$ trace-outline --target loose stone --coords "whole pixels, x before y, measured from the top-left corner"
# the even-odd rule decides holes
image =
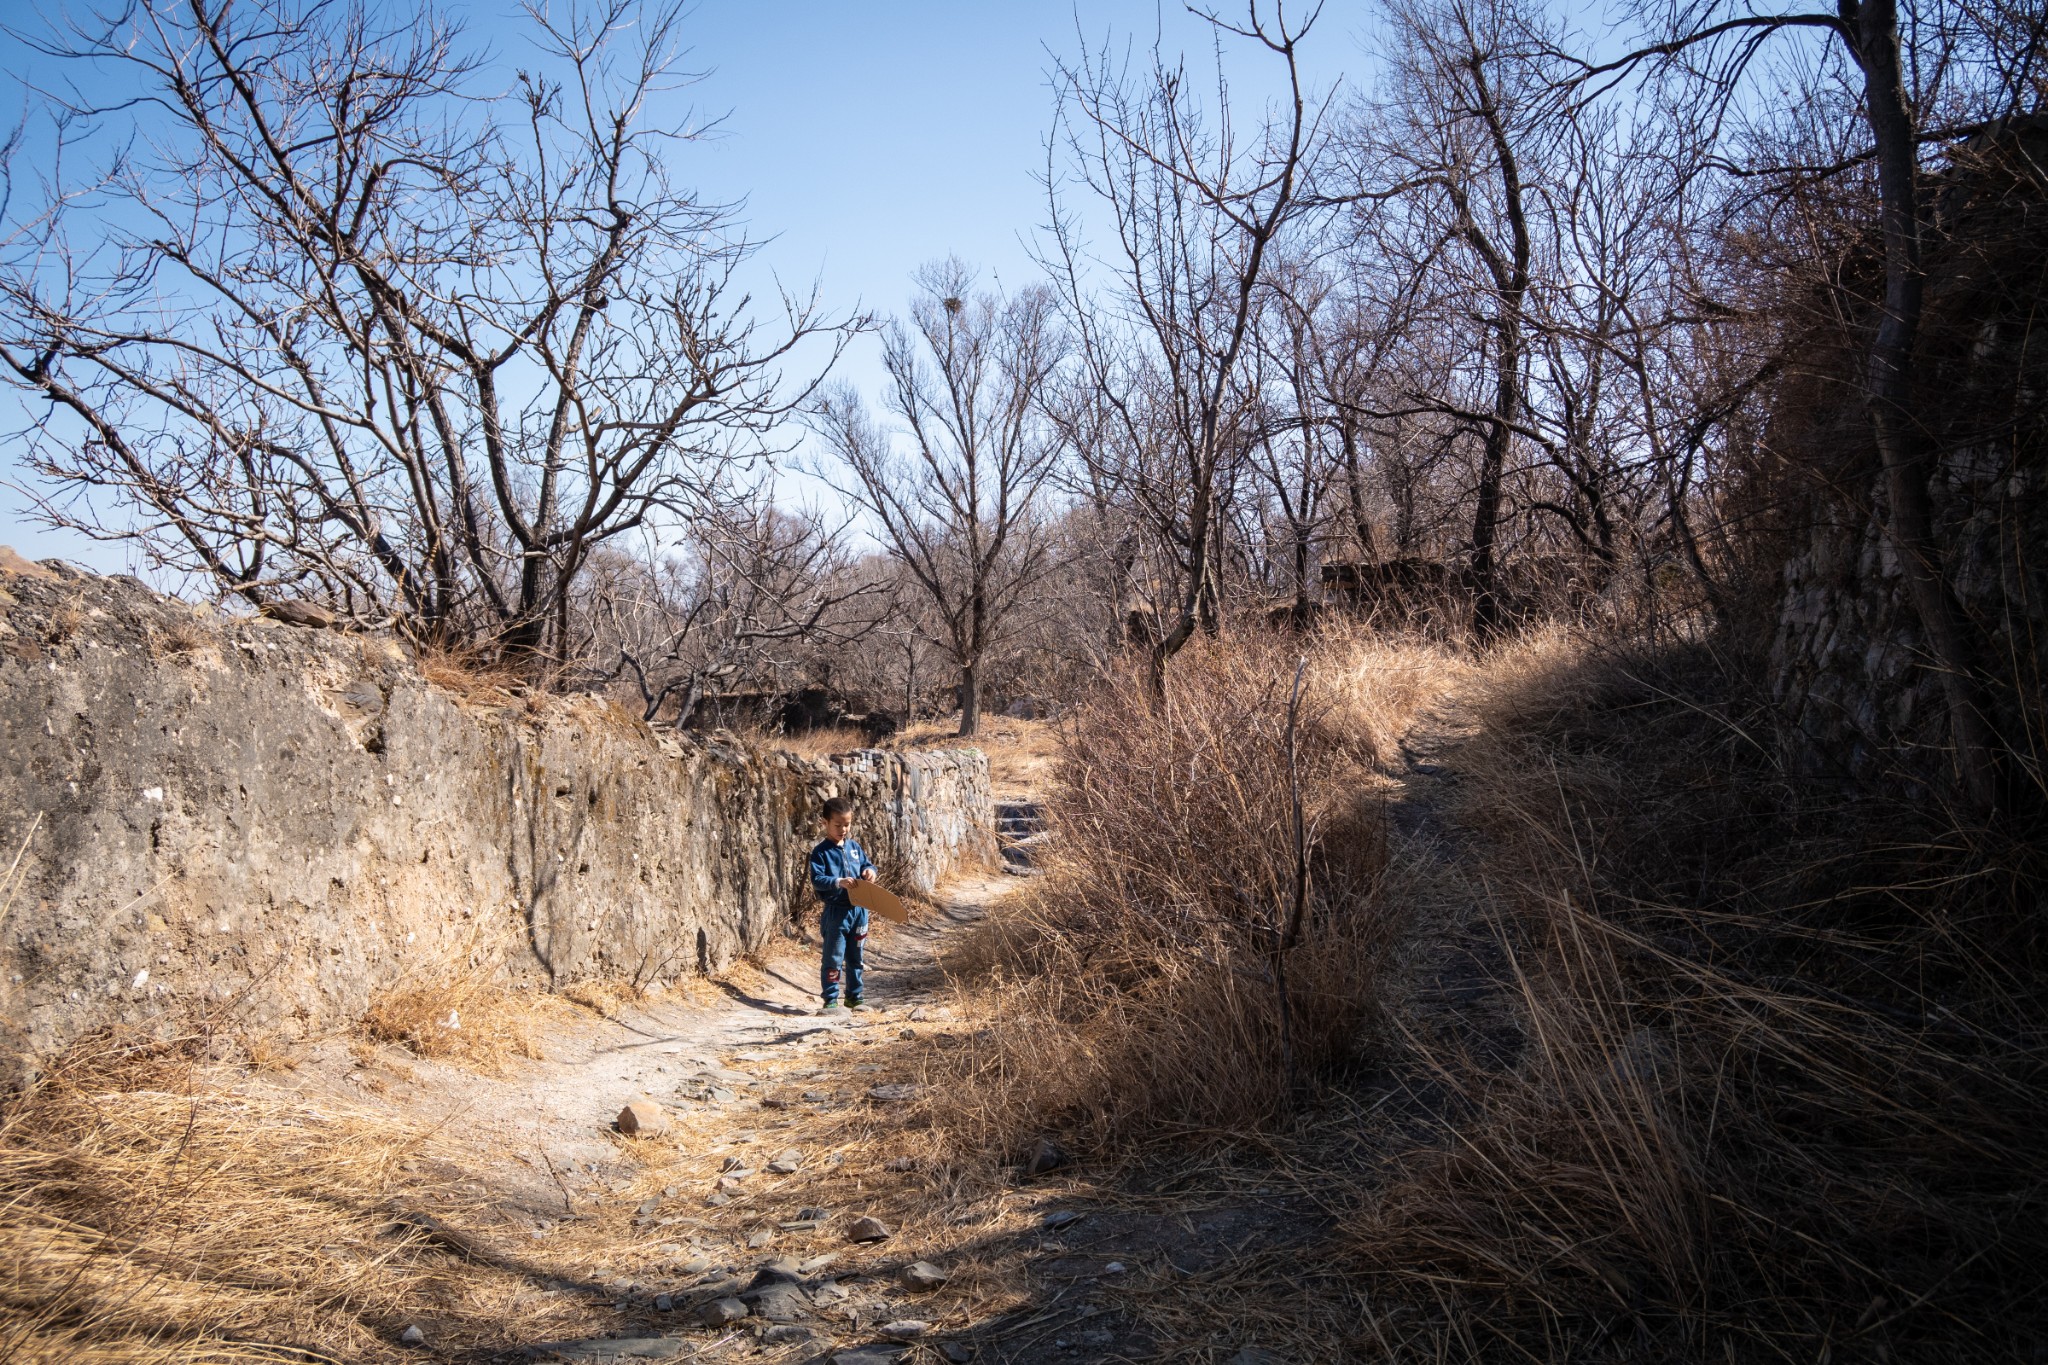
[[[906,1266],[899,1272],[898,1279],[905,1288],[919,1292],[934,1290],[946,1284],[950,1277],[946,1271],[928,1262],[919,1261]]]
[[[615,1123],[619,1132],[630,1137],[656,1136],[668,1130],[668,1118],[665,1111],[653,1101],[642,1099],[628,1103],[619,1113]]]

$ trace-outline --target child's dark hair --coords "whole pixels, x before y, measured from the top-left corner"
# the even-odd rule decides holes
[[[835,796],[826,800],[821,807],[821,818],[828,819],[841,815],[851,814],[853,810],[853,802],[847,796]]]

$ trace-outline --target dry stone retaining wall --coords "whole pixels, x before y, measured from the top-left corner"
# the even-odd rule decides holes
[[[862,752],[819,762],[731,741],[660,735],[597,699],[545,699],[480,688],[466,697],[428,683],[394,643],[217,614],[158,596],[131,579],[93,577],[15,559],[0,569],[0,866],[23,852],[0,931],[0,1035],[9,1057],[45,1054],[95,1026],[189,1017],[197,1006],[232,1006],[238,1021],[293,1032],[328,1028],[359,1017],[379,990],[411,974],[468,969],[552,984],[592,976],[651,983],[718,968],[766,942],[810,902],[803,870],[821,800],[842,792],[855,798],[858,829],[892,883],[927,892],[952,869],[995,857],[986,760],[977,752]]]
[[[2044,690],[2048,685],[2048,351],[2040,343],[2038,315],[2048,232],[2048,119],[2028,118],[1992,126],[1950,154],[1951,166],[1927,186],[1937,229],[1930,238],[1923,316],[1910,371],[1915,436],[1928,460],[1931,529],[1942,572],[1963,616],[1975,673],[2015,796],[2037,802]],[[1889,526],[1888,481],[1876,457],[1864,392],[1867,332],[1840,333],[1831,313],[1799,345],[1771,419],[1771,442],[1808,483],[1793,505],[1804,522],[1786,555],[1771,657],[1774,687],[1792,725],[1792,757],[1813,770],[1920,789],[1948,784],[1954,764],[1941,660],[1924,639]],[[1875,259],[1845,264],[1842,279],[1871,278]],[[1877,325],[1874,304],[1858,320],[1859,329]]]

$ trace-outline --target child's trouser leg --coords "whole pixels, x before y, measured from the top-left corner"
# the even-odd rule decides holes
[[[869,930],[869,911],[863,907],[854,907],[844,922],[844,950],[847,999],[851,1002],[861,1000],[863,995],[864,961],[864,949]]]
[[[821,913],[821,994],[824,1005],[829,1006],[837,1002],[851,938],[848,922],[848,911],[827,907]],[[858,975],[851,994],[858,995]]]

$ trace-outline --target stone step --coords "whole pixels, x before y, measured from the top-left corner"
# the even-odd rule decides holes
[[[1052,838],[1049,832],[1026,839],[1000,844],[1000,853],[1006,865],[1017,867],[1035,867],[1039,853]]]

